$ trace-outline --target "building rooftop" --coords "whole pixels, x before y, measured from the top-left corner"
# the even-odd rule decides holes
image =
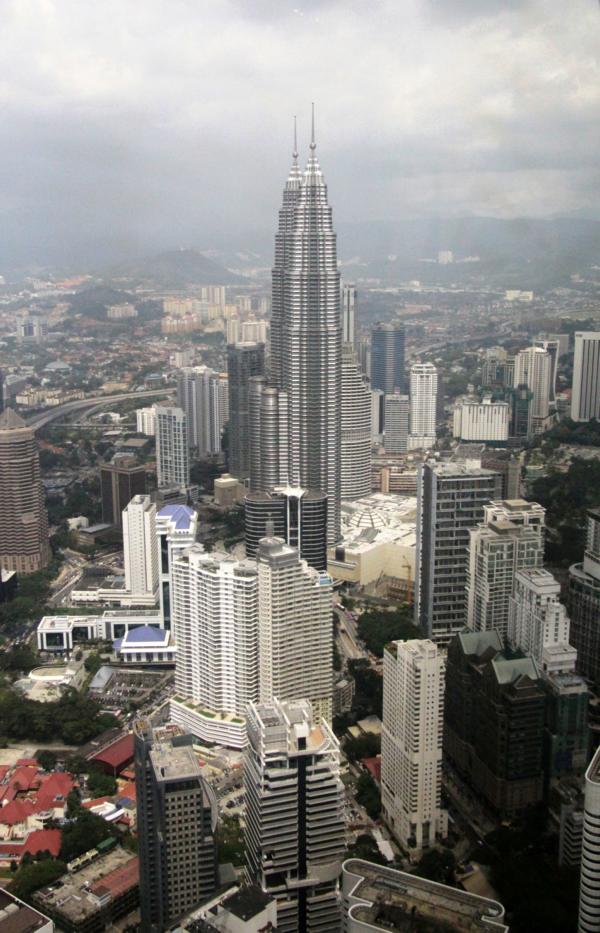
[[[231,913],[241,920],[246,922],[264,910],[273,899],[267,895],[258,886],[243,887],[222,901],[222,906]]]
[[[196,515],[196,511],[187,505],[177,504],[164,506],[158,513],[157,518],[162,519],[170,520],[176,530],[188,531]]]
[[[157,741],[156,736],[150,755],[151,760],[157,780],[182,780],[188,778],[197,778],[201,776],[201,769],[190,745],[176,746],[171,741],[161,742]]]
[[[42,910],[46,904],[46,909],[54,914],[59,912],[70,924],[82,924],[91,916],[102,908],[104,900],[108,897],[112,900],[139,883],[139,859],[119,846],[106,854],[95,858],[77,871],[65,874],[57,881],[36,893],[35,900]]]
[[[450,929],[466,933],[508,933],[508,927],[504,922],[504,909],[501,903],[403,872],[358,859],[349,859],[344,864],[344,874],[349,873],[358,876],[358,880],[349,893],[346,889],[347,880],[344,881],[344,892],[364,902],[350,906],[350,918],[377,929],[407,933],[422,931],[426,933],[447,933]]]
[[[33,933],[48,924],[49,920],[39,912],[13,896],[6,889],[0,888],[0,933]]]

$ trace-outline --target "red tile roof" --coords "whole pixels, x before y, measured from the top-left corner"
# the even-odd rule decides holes
[[[0,786],[0,823],[10,825],[22,822],[30,815],[52,809],[64,807],[68,795],[75,785],[72,775],[65,772],[53,772],[47,775],[27,766],[14,768],[7,783]]]
[[[119,738],[113,743],[93,756],[92,760],[104,763],[108,765],[113,769],[120,770],[132,761],[134,756],[134,742],[133,733]]]
[[[28,836],[24,846],[24,852],[28,852],[35,856],[38,852],[48,850],[55,859],[59,855],[61,844],[61,831],[58,829],[47,829],[31,832]]]
[[[90,887],[90,892],[100,897],[108,891],[113,899],[118,897],[139,883],[139,860],[136,855],[124,865],[114,870]]]
[[[136,786],[135,781],[128,781],[122,788],[119,792],[118,797],[121,798],[128,798],[135,802],[136,798]]]
[[[376,756],[374,757],[361,759],[361,763],[369,772],[378,785],[381,781],[381,756]]]

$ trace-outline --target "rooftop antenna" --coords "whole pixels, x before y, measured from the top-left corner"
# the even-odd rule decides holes
[[[293,159],[296,163],[298,158],[297,135],[297,118],[298,117],[294,116],[294,140]]]
[[[311,107],[312,108],[311,125],[311,139],[310,148],[313,152],[316,148],[315,135],[315,105],[313,101]]]

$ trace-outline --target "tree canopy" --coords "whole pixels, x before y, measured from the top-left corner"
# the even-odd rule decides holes
[[[388,610],[370,609],[361,614],[358,621],[358,634],[370,652],[378,657],[382,657],[385,645],[389,642],[395,640],[406,640],[420,637],[419,631],[414,625],[412,620],[413,616],[411,607],[407,605],[397,610]]]

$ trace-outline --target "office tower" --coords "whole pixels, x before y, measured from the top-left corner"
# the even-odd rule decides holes
[[[571,405],[571,417],[574,421],[583,422],[600,418],[600,332],[576,332],[573,368],[573,375]]]
[[[447,813],[441,809],[442,743],[444,697],[444,663],[441,653],[432,641],[415,639],[404,642],[396,640],[385,647],[383,667],[383,719],[381,757],[382,814],[385,822],[402,847],[420,850],[434,844],[437,838],[447,836]]]
[[[397,392],[403,393],[405,389],[405,329],[403,325],[378,323],[373,328],[371,334],[371,383],[373,388],[382,390],[387,396]]]
[[[342,874],[343,919],[342,926],[344,933],[389,933],[390,929],[407,932],[467,930],[471,933],[509,933],[509,926],[504,922],[505,914],[504,907],[499,902],[447,885],[425,879],[416,875],[356,858],[350,858],[343,863]]]
[[[431,461],[420,466],[418,480],[417,530],[415,588],[415,620],[425,634],[436,642],[445,643],[466,625],[468,608],[466,587],[468,578],[470,530],[483,521],[484,506],[495,498],[496,474],[465,461],[438,463]]]
[[[384,412],[385,396],[382,390],[371,389],[371,414],[372,436],[372,444],[381,444],[384,428]]]
[[[154,405],[150,407],[143,408],[136,410],[136,431],[147,436],[155,436],[156,428],[156,418]]]
[[[595,754],[585,774],[584,811],[581,863],[580,890],[578,933],[597,933],[600,929],[600,748]]]
[[[314,130],[306,171],[300,176],[295,151],[293,166],[286,185],[275,244],[271,330],[271,382],[287,393],[289,405],[289,481],[293,486],[320,490],[328,495],[328,544],[335,544],[340,533],[341,457],[341,355],[340,274],[337,267],[336,237],[332,224],[332,212],[327,199],[327,189],[315,152]]]
[[[481,462],[482,467],[492,470],[498,474],[499,479],[498,498],[505,500],[520,499],[521,495],[521,467],[519,459],[512,454],[508,457],[502,454],[498,455],[492,450],[488,452],[484,451],[482,455]]]
[[[274,487],[273,492],[251,493],[246,496],[244,504],[245,512],[245,543],[247,556],[254,558],[257,553],[260,540],[270,533],[283,540],[289,545],[297,550],[301,559],[306,561],[309,566],[320,571],[327,571],[327,497],[322,493],[291,487]]]
[[[193,545],[196,540],[198,525],[198,515],[193,509],[183,504],[174,504],[163,507],[156,516],[156,532],[159,546],[160,564],[160,608],[165,628],[169,629],[171,622],[171,597],[170,586],[174,561],[182,552]]]
[[[173,486],[188,487],[190,480],[190,473],[187,418],[182,409],[178,407],[156,405],[156,459],[157,481],[159,487],[175,485]]]
[[[587,536],[583,562],[574,564],[569,568],[569,585],[568,608],[571,621],[571,641],[577,652],[577,669],[580,674],[596,684],[600,684],[600,508],[587,511]]]
[[[159,562],[158,543],[156,531],[156,507],[149,495],[135,495],[123,512],[123,538],[125,581],[125,587],[128,593],[146,597],[158,596],[159,580]]]
[[[317,720],[309,702],[302,700],[288,702],[274,701],[250,705],[248,712],[248,745],[244,776],[246,803],[246,854],[248,875],[265,893],[277,899],[277,928],[284,933],[314,933],[340,930],[340,911],[338,883],[345,844],[345,831],[343,810],[344,792],[340,776],[340,744],[328,724]]]
[[[326,573],[316,571],[299,558],[297,550],[278,538],[268,537],[260,541],[257,553],[259,598],[259,673],[261,702],[269,702],[275,697],[284,700],[304,697],[311,701],[316,718],[330,720],[332,712],[332,620],[331,616],[332,580]]]
[[[250,430],[249,381],[251,377],[264,375],[264,345],[251,342],[229,345],[227,349],[229,396],[229,450],[228,465],[230,474],[243,481],[248,479],[250,472]]]
[[[509,601],[508,642],[513,650],[519,650],[531,656],[542,670],[546,648],[554,646],[562,646],[569,649],[569,621],[565,608],[559,601],[560,585],[550,572],[539,566],[519,569],[515,574],[513,592]]]
[[[252,492],[269,492],[274,486],[288,483],[289,452],[288,447],[288,401],[287,394],[281,390],[268,385],[264,376],[252,376],[248,382],[249,434],[251,441],[249,455],[249,487]]]
[[[552,363],[550,355],[543,349],[533,346],[519,351],[515,357],[514,386],[518,387],[524,385],[533,393],[532,408],[531,412],[533,433],[538,433],[546,428],[550,409],[550,404]]]
[[[430,447],[435,443],[436,431],[436,406],[438,387],[438,376],[436,367],[430,363],[416,363],[410,369],[410,432],[412,439],[411,444],[415,447]]]
[[[204,742],[209,742],[242,749],[246,743],[246,727],[245,716],[247,704],[258,699],[258,583],[256,561],[239,561],[224,553],[205,553],[201,546],[197,545],[180,553],[173,561],[171,579],[171,628],[177,647],[175,675],[175,693],[170,706],[171,719]]]
[[[214,793],[202,776],[200,766],[191,746],[191,737],[175,727],[153,728],[146,720],[138,720],[134,726],[134,737],[137,807],[137,832],[139,843],[141,927],[148,933],[162,933],[213,893],[218,885],[215,833],[217,824],[218,807]]]
[[[516,572],[523,568],[539,568],[543,566],[545,525],[545,509],[537,503],[531,503],[524,500],[495,500],[483,507],[483,522],[470,530],[467,592],[468,606],[467,624],[470,629],[477,631],[497,630],[503,639],[508,635],[509,600],[512,595]]]
[[[146,495],[146,472],[145,467],[137,462],[134,458],[126,456],[116,456],[111,463],[105,463],[100,465],[100,478],[103,522],[122,528],[122,512],[135,495]]]
[[[550,394],[549,399],[552,404],[556,401],[558,366],[560,355],[561,342],[560,337],[538,337],[533,342],[533,346],[538,347],[547,352],[550,358]]]
[[[510,407],[508,403],[503,401],[493,401],[490,395],[484,395],[482,399],[472,398],[461,398],[456,401],[453,414],[453,437],[463,441],[477,441],[491,443],[497,446],[506,444],[509,435],[510,417]]]
[[[405,453],[408,449],[408,441],[410,426],[410,400],[407,395],[393,394],[385,396],[384,403],[385,414],[384,419],[384,446],[386,454],[392,454]]]
[[[528,439],[533,433],[533,392],[529,389],[527,385],[518,385],[517,387],[506,390],[507,399],[510,407],[510,419],[509,436],[517,438],[521,438]]]
[[[224,425],[222,421],[222,405],[220,397],[220,379],[218,374],[207,366],[198,366],[181,368],[177,375],[177,403],[186,416],[189,447],[195,449],[199,458],[217,455],[221,450],[221,436]]]
[[[341,499],[355,499],[371,494],[371,396],[369,381],[362,373],[358,365],[354,351],[348,344],[342,348],[341,407]]]
[[[542,685],[538,667],[531,658],[506,658],[498,631],[460,633],[450,642],[447,655],[444,722],[444,758],[496,812],[502,815],[511,815],[539,803],[543,798],[544,780],[543,772],[546,705],[546,694]]]
[[[0,566],[7,571],[15,571],[19,574],[29,574],[44,568],[49,564],[51,554],[48,537],[48,522],[40,473],[39,454],[33,429],[28,427],[20,416],[11,409],[5,409],[0,416]]]
[[[229,383],[227,373],[217,373],[217,393],[219,418],[221,433],[229,421]]]
[[[355,347],[356,337],[357,301],[357,287],[353,284],[344,284],[342,292],[342,343]]]

